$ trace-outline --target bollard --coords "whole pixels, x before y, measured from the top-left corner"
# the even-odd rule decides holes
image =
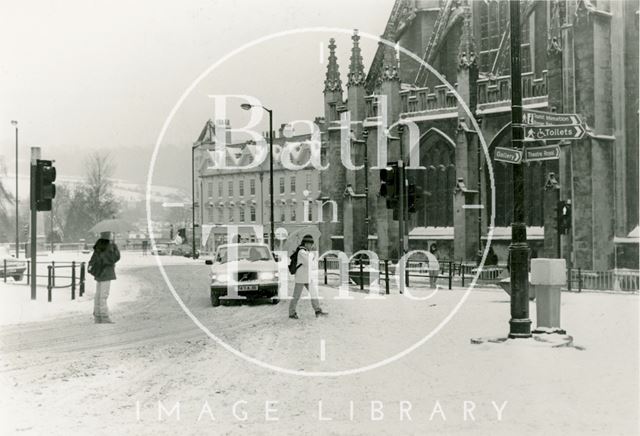
[[[385,290],[386,294],[389,294],[389,277],[388,264],[388,260],[385,260],[384,262],[385,274]]]
[[[581,292],[582,290],[582,279],[581,268],[578,268],[578,292]]]
[[[359,268],[360,286],[360,290],[364,290],[364,285],[363,266],[363,262],[361,258],[359,260]]]
[[[75,261],[72,261],[71,272],[71,299],[75,301],[76,284],[75,280],[76,276],[75,267]]]
[[[407,267],[405,269],[405,286],[409,287],[409,271]]]
[[[534,333],[567,333],[560,326],[561,288],[566,285],[566,264],[564,259],[554,259],[538,258],[536,259],[531,259],[531,271],[530,286],[535,287],[536,303],[537,327]]]
[[[31,265],[30,261],[27,261],[27,283],[29,286],[30,282],[30,275],[31,277],[30,271]]]
[[[55,262],[53,261],[51,262],[52,270],[52,287],[55,287]]]
[[[85,262],[81,262],[80,271],[79,296],[82,297],[84,293],[85,289]]]
[[[3,259],[4,279],[5,284],[7,281],[7,274],[6,259]]]
[[[47,266],[48,270],[47,293],[48,293],[48,302],[51,302],[52,300],[52,266],[48,265],[50,266]]]
[[[324,260],[324,284],[326,285],[328,284],[327,271],[327,259],[326,257],[322,260]]]
[[[460,266],[461,282],[463,288],[465,285],[465,270],[463,265],[461,262]]]
[[[572,268],[570,267],[568,268],[567,279],[567,285],[568,291],[572,291],[572,281],[573,283],[572,274]]]
[[[453,269],[454,266],[453,261],[450,261],[449,264],[448,284],[448,289],[451,290],[452,288]]]

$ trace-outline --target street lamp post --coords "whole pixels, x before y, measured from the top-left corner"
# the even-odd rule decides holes
[[[15,128],[15,177],[16,181],[15,200],[16,215],[15,218],[16,223],[15,236],[15,246],[16,258],[20,257],[19,256],[19,200],[18,187],[19,183],[18,174],[18,121],[12,119],[11,123]]]
[[[244,103],[240,105],[243,110],[249,110],[254,107],[259,107],[265,110],[269,116],[269,156],[270,154],[269,163],[269,170],[270,178],[269,182],[270,200],[270,248],[272,252],[274,249],[275,232],[274,225],[274,181],[273,158],[273,111],[261,105],[253,105]]]
[[[195,237],[196,233],[195,226],[196,228],[195,219],[195,182],[194,157],[195,149],[199,147],[200,144],[196,144],[191,147],[191,167],[192,189],[192,256],[195,260],[197,258],[196,253],[196,246]]]
[[[526,338],[531,337],[531,321],[529,317],[529,288],[528,269],[529,249],[527,241],[524,207],[524,173],[522,164],[513,164],[513,193],[514,201],[513,208],[512,241],[509,248],[510,259],[511,309],[510,329],[509,338]],[[521,74],[520,41],[520,0],[511,0],[509,3],[510,17],[511,79],[512,119],[512,148],[521,150],[523,145],[522,113]]]

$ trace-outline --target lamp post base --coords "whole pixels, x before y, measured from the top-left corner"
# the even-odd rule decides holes
[[[528,338],[532,336],[531,331],[531,320],[527,318],[521,319],[513,319],[513,318],[509,321],[510,327],[510,332],[508,336],[510,339],[517,338]]]

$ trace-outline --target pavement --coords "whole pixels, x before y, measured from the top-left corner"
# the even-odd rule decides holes
[[[287,318],[287,302],[212,308],[209,301],[207,268],[203,263],[189,260],[165,267],[183,306],[221,342],[209,338],[182,309],[155,268],[145,260],[132,261],[118,272],[120,281],[137,285],[136,298],[116,304],[112,310],[113,325],[93,325],[90,310],[33,322],[0,326],[0,387],[2,391],[0,425],[4,434],[114,434],[123,435],[168,434],[347,434],[366,435],[431,434],[530,435],[639,434],[638,294],[562,294],[562,326],[573,339],[573,346],[558,348],[489,343],[471,344],[471,338],[507,336],[509,317],[509,296],[500,289],[475,289],[465,298],[465,290],[416,290],[415,297],[424,297],[423,302],[396,294],[377,299],[355,291],[351,300],[337,299],[337,289],[321,286],[322,304],[330,317],[316,320],[308,301],[300,300],[299,321]],[[374,365],[405,352],[403,356],[376,368],[347,375],[334,374]],[[251,359],[290,371],[286,374],[245,360]],[[316,378],[299,374],[334,372],[333,376]],[[531,304],[531,317],[535,324],[535,304]]]

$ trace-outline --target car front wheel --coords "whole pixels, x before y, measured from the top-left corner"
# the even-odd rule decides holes
[[[219,296],[216,292],[212,291],[211,292],[211,302],[213,307],[217,307],[220,305],[220,301]]]

